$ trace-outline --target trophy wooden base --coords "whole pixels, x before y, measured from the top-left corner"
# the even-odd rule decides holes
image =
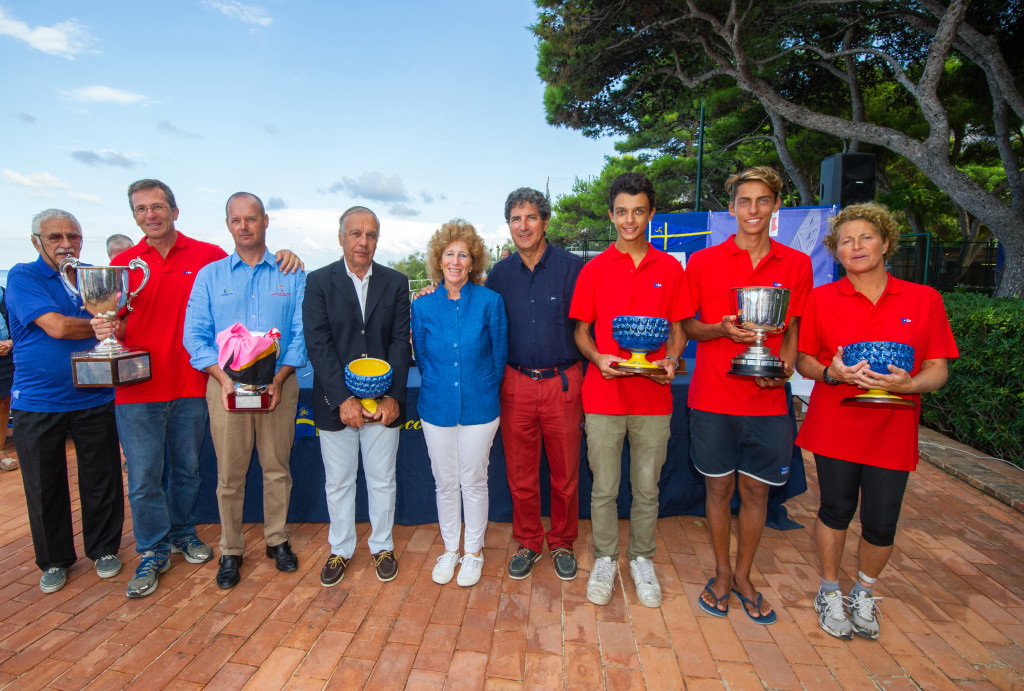
[[[150,355],[147,351],[132,349],[125,349],[121,351],[108,354],[91,351],[74,352],[71,357],[74,386],[79,387],[108,387],[147,381],[152,378]]]
[[[732,359],[730,368],[727,373],[733,375],[753,377],[764,377],[773,378],[788,377],[783,361],[774,358],[770,360],[745,358],[743,356]]]
[[[232,393],[227,395],[228,407],[228,412],[235,412],[264,413],[270,412],[270,394],[265,392],[260,394],[242,395]]]

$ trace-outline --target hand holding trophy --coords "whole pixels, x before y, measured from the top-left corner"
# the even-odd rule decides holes
[[[787,376],[784,362],[774,355],[764,344],[767,334],[782,331],[786,323],[790,291],[784,288],[754,286],[733,289],[736,320],[736,326],[756,333],[756,342],[731,361],[732,365],[728,373],[734,375],[775,378]]]
[[[132,259],[127,266],[86,266],[81,264],[77,258],[68,256],[59,264],[59,275],[67,287],[75,294],[81,296],[86,310],[95,316],[113,321],[122,308],[133,311],[132,300],[145,286],[149,278],[149,267],[141,258]],[[72,369],[74,384],[79,387],[106,387],[149,380],[152,376],[149,352],[136,348],[129,348],[120,343],[112,333],[92,350],[72,353]],[[129,294],[129,271],[137,268],[143,270],[143,278],[138,288]],[[67,278],[68,268],[76,270],[77,286]]]

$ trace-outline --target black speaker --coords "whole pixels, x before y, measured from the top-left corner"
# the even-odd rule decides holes
[[[844,207],[850,204],[873,201],[875,196],[876,163],[875,154],[855,153],[835,154],[822,161],[821,168],[820,205],[832,205],[837,204]]]

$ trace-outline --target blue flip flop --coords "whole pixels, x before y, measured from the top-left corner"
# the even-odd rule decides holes
[[[761,593],[757,593],[757,603],[745,597],[737,590],[733,588],[732,593],[736,595],[741,601],[743,610],[753,622],[763,625],[769,625],[777,622],[777,615],[774,610],[767,614],[756,617],[752,615],[750,611],[746,606],[749,605],[760,614],[763,597]]]
[[[710,605],[701,597],[698,598],[699,607],[705,612],[713,616],[721,618],[726,616],[728,612],[728,600],[730,596],[729,592],[720,597],[716,596],[711,587],[716,579],[711,577],[703,590],[708,592],[714,601],[714,605]],[[718,608],[718,604],[724,600],[726,601],[726,608],[724,611]]]

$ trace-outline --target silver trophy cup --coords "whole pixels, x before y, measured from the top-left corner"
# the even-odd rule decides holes
[[[756,333],[756,341],[738,356],[732,359],[732,366],[728,373],[736,375],[756,377],[786,377],[785,364],[764,345],[767,334],[781,331],[785,326],[790,294],[789,288],[759,287],[733,288],[734,302],[737,317],[736,326]]]
[[[95,316],[113,321],[120,310],[126,307],[130,313],[133,309],[131,301],[147,284],[150,272],[148,265],[140,258],[132,259],[128,266],[84,266],[75,257],[67,257],[59,265],[59,275],[66,285],[73,293],[81,296],[86,310]],[[72,353],[72,368],[76,386],[112,386],[117,384],[148,380],[151,376],[149,353],[139,349],[125,347],[111,334],[90,351]],[[129,293],[129,271],[137,268],[143,270],[143,280],[135,291]],[[77,277],[77,287],[68,279],[66,271],[69,267],[75,269]]]

